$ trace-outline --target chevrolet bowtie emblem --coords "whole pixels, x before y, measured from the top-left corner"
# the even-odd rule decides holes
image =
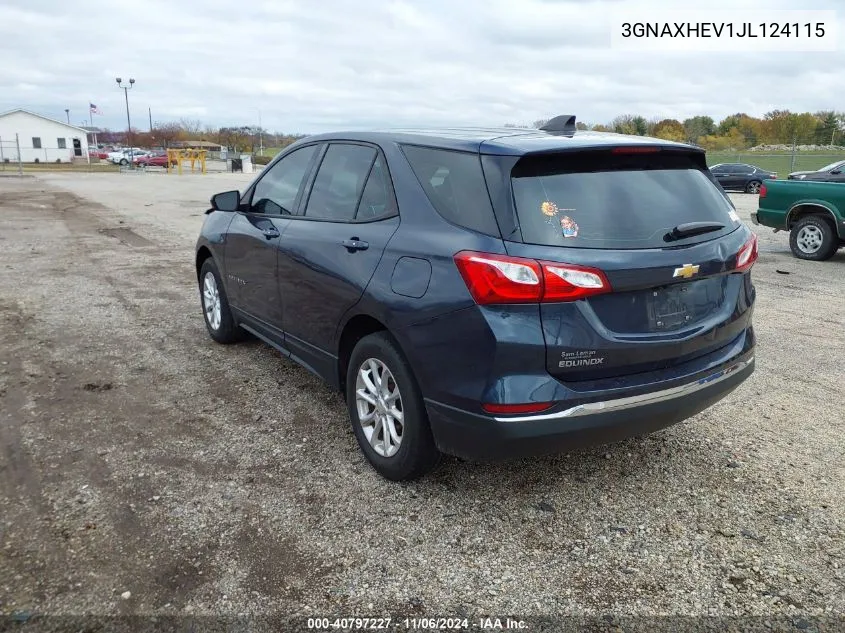
[[[687,264],[683,266],[675,269],[673,274],[673,278],[677,278],[680,277],[688,279],[699,272],[699,265]]]

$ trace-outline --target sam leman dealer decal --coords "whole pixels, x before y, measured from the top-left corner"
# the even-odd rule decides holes
[[[567,368],[587,366],[594,366],[603,364],[605,357],[596,357],[596,350],[583,350],[576,352],[562,352],[561,356],[563,360],[559,361],[559,368]]]

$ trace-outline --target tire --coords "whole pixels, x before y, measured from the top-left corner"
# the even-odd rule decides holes
[[[129,163],[129,161],[128,160],[124,158],[125,159],[121,159],[119,163],[121,165],[128,165]]]
[[[353,431],[363,453],[374,469],[386,479],[400,481],[415,479],[432,471],[440,461],[441,455],[434,442],[421,393],[409,365],[388,333],[378,332],[362,338],[355,347],[350,358],[346,379],[346,399]],[[375,396],[364,378],[365,373],[381,397]],[[371,424],[364,425],[361,419],[371,413]],[[369,401],[359,396],[361,390],[369,397]],[[384,392],[379,387],[379,380],[383,381]],[[385,436],[394,440],[385,443]],[[395,433],[387,432],[391,427]]]
[[[817,215],[811,215],[800,218],[791,229],[789,239],[790,247],[794,256],[800,259],[815,261],[822,261],[830,259],[836,252],[839,246],[839,239],[835,232],[834,227],[824,217]]]
[[[204,321],[209,334],[213,340],[224,345],[237,342],[244,338],[244,331],[236,324],[232,315],[225,290],[219,272],[213,259],[209,257],[202,264],[199,276],[199,289]]]
[[[746,184],[745,188],[745,192],[751,194],[759,194],[760,188],[762,183],[758,180],[752,180]]]

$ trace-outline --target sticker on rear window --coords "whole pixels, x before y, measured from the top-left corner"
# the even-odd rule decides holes
[[[546,216],[546,223],[553,227],[557,224],[553,218],[563,212],[571,212],[577,210],[573,208],[561,209],[553,202],[547,200],[541,203],[540,208],[541,212]],[[577,224],[569,215],[564,215],[560,220],[560,226],[564,237],[577,237],[579,228]]]
[[[549,201],[545,201],[541,203],[540,208],[541,212],[547,217],[546,223],[553,224],[553,220],[554,216],[558,214],[558,209],[555,203]]]
[[[572,238],[577,237],[579,229],[578,225],[571,217],[567,215],[560,219],[560,223],[563,235],[566,238]]]
[[[732,221],[739,223],[740,219],[738,215],[735,211],[731,210],[729,210],[728,214]]]

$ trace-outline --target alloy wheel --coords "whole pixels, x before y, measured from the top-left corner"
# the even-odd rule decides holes
[[[356,383],[356,404],[358,419],[368,443],[378,455],[389,458],[397,453],[401,445],[404,428],[404,415],[399,387],[392,373],[385,363],[375,358],[369,358],[363,362],[357,374]]]
[[[220,295],[215,276],[212,272],[207,272],[203,281],[203,303],[205,315],[207,322],[212,329],[216,330],[220,327],[222,315]]]

